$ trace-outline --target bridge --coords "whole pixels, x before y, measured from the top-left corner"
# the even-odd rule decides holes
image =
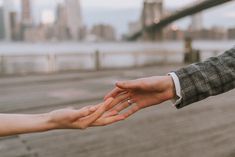
[[[233,0],[207,0],[202,2],[184,9],[175,13],[175,14],[170,15],[162,19],[157,23],[155,23],[147,27],[143,28],[139,31],[128,37],[127,36],[127,40],[133,41],[131,40],[136,40],[142,36],[143,34],[143,33],[147,32],[149,34],[153,34],[158,30],[160,30],[165,27],[171,23],[187,16],[195,14],[202,11],[219,5],[232,1]],[[152,39],[154,40],[155,36],[153,35]]]

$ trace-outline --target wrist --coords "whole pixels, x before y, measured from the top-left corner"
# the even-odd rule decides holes
[[[54,122],[52,117],[50,113],[47,113],[39,115],[40,116],[42,120],[45,125],[44,126],[44,131],[46,131],[53,130],[58,128],[58,124],[57,124]]]
[[[169,100],[172,99],[176,98],[176,91],[174,82],[172,77],[171,76],[167,76],[167,88],[168,98]]]

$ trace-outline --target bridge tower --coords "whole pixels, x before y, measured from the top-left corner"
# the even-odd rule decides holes
[[[163,0],[144,0],[143,8],[142,13],[141,19],[142,23],[142,28],[145,29],[147,27],[159,22],[163,16]],[[149,31],[145,31],[142,38],[144,39],[142,40],[161,40],[163,36],[162,34],[162,30],[147,30]]]

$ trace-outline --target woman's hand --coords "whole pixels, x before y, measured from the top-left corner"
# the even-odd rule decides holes
[[[100,119],[101,117],[106,111],[113,100],[113,98],[110,98],[105,101],[105,102],[100,104],[96,106],[91,106],[85,107],[79,110],[72,109],[70,108],[53,111],[49,113],[50,121],[51,125],[52,123],[55,129],[85,129],[88,127],[93,125],[93,124],[100,124],[101,126],[101,122],[102,120],[102,124],[106,124],[108,122],[114,122],[114,118],[106,118]],[[95,123],[94,122],[97,121],[99,118],[99,123],[97,122]]]
[[[116,104],[120,103],[110,111],[110,115],[111,113],[112,112],[119,112],[127,108],[131,105],[133,105],[133,107],[123,114],[125,118],[126,118],[143,108],[149,107],[150,106],[159,104],[167,100],[173,99],[175,96],[175,89],[173,81],[171,77],[172,76],[157,76],[153,77],[145,78],[135,80],[119,82],[116,84],[116,88],[111,91],[110,93],[105,96],[105,100],[106,100],[111,97],[113,97]]]
[[[107,111],[114,106],[115,106],[117,101],[113,101],[113,98],[108,98],[105,102],[98,105],[94,106],[85,107],[79,110],[69,108],[56,110],[49,113],[37,114],[28,115],[30,114],[0,114],[0,136],[6,136],[20,134],[28,133],[41,132],[57,129],[86,129],[87,127],[98,126],[102,126],[116,122],[124,119],[124,116],[120,115],[117,115],[117,113],[113,114],[113,112],[105,113]]]

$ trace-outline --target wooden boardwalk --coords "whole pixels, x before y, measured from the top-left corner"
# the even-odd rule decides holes
[[[235,157],[235,91],[233,90],[225,94],[202,101],[180,110],[175,109],[170,102],[141,111],[125,121],[109,126],[98,128],[91,128],[85,131],[75,130],[62,130],[43,133],[31,134],[0,138],[0,157]],[[101,101],[104,94],[112,88],[116,80],[131,79],[145,76],[158,75],[162,75],[179,67],[169,66],[163,67],[152,67],[137,69],[111,71],[79,73],[74,73],[51,75],[8,78],[0,78],[0,111],[3,113],[37,113],[49,111],[53,109],[69,106],[74,106],[79,108],[86,105],[95,104]]]

